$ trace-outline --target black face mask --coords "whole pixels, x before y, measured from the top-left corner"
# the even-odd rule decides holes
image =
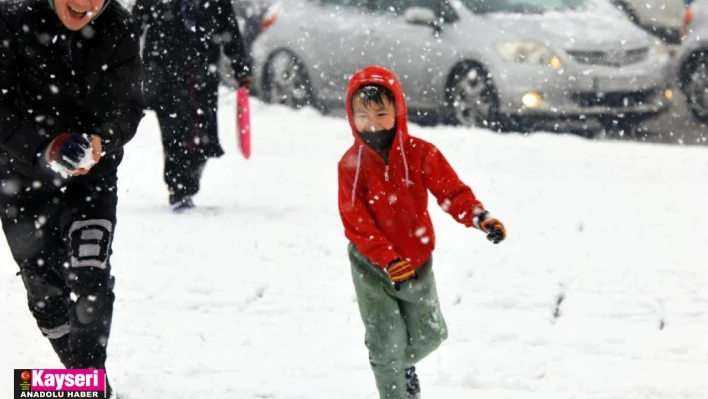
[[[378,151],[383,150],[390,148],[393,142],[395,136],[396,130],[396,125],[392,128],[387,130],[374,131],[374,132],[359,133],[360,136],[365,143],[373,149]]]

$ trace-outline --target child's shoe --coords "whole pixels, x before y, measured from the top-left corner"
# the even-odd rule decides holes
[[[404,398],[407,399],[421,399],[421,394],[420,385],[418,377],[415,371],[415,366],[407,367],[405,371],[406,383],[406,392]]]

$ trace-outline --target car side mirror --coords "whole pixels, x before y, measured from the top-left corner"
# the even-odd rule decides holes
[[[441,28],[439,21],[434,11],[428,8],[420,7],[411,7],[406,9],[404,13],[404,17],[407,23],[418,25],[426,25],[434,28],[436,32],[439,32]]]

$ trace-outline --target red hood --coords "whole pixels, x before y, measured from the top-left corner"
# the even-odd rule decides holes
[[[348,120],[354,137],[357,142],[362,142],[354,125],[353,110],[351,104],[351,99],[355,91],[364,85],[373,84],[383,86],[389,89],[394,94],[396,115],[396,125],[397,129],[396,136],[403,135],[403,138],[395,137],[394,142],[398,142],[402,138],[404,142],[408,138],[407,123],[407,108],[403,92],[398,79],[391,71],[380,66],[372,65],[360,70],[352,76],[349,81],[346,96],[345,104]]]

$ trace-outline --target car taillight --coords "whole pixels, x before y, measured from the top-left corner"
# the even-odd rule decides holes
[[[271,12],[269,11],[264,15],[260,25],[260,31],[261,33],[265,31],[273,25],[277,20],[277,16],[275,12]]]
[[[689,27],[693,19],[694,15],[693,11],[691,7],[687,7],[684,13],[684,16],[682,28],[682,33],[684,36],[688,33]]]

